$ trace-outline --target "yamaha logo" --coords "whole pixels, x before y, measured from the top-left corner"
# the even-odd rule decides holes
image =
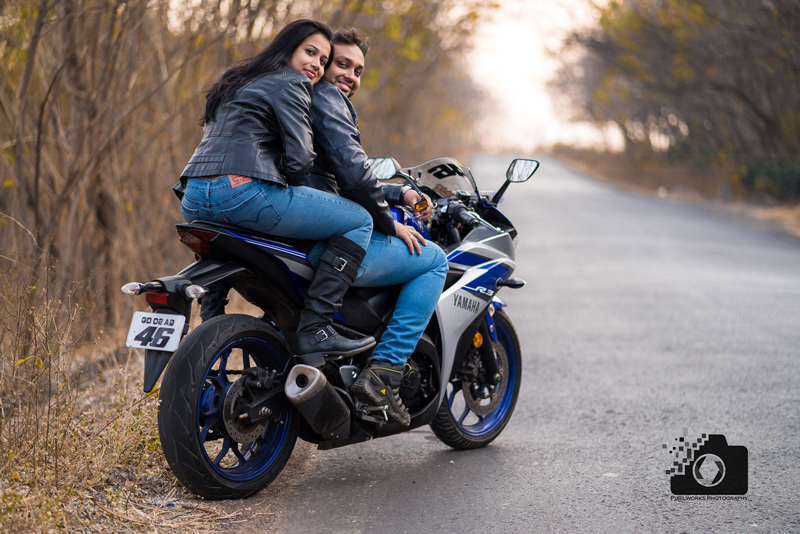
[[[473,313],[477,313],[479,311],[480,305],[479,301],[475,300],[456,294],[457,295],[453,295],[454,299],[454,305],[459,308],[466,310]]]

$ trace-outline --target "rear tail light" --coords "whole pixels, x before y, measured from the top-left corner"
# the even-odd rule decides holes
[[[217,233],[196,229],[189,230],[178,230],[179,239],[196,253],[199,254],[209,254],[211,249],[210,244],[211,240],[218,235]]]
[[[163,293],[159,293],[147,292],[146,295],[146,302],[153,304],[168,305],[168,294]]]

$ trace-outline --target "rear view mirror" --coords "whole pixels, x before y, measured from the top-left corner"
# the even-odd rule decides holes
[[[506,177],[506,181],[496,193],[490,201],[493,205],[497,205],[504,194],[510,183],[518,183],[527,181],[534,173],[538,169],[539,161],[528,159],[514,159],[507,170]]]
[[[523,159],[514,159],[508,168],[506,176],[508,181],[514,183],[526,182],[535,172],[538,168],[539,162],[535,160]]]
[[[380,180],[385,180],[393,177],[401,168],[398,162],[394,158],[388,157],[384,157],[380,158],[369,158],[367,161],[371,166],[373,174]]]

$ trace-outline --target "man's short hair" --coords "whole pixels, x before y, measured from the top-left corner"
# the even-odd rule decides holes
[[[356,45],[362,52],[365,58],[370,48],[369,45],[369,39],[366,33],[357,28],[340,28],[335,31],[331,40],[332,45],[342,44],[343,45]]]

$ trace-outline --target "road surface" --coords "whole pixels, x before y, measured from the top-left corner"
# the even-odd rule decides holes
[[[502,209],[520,230],[516,275],[529,281],[525,289],[501,292],[521,339],[524,365],[522,387],[514,416],[503,434],[486,449],[464,452],[448,449],[426,428],[403,435],[324,452],[300,442],[287,471],[268,488],[249,500],[226,504],[227,509],[243,511],[244,522],[231,525],[231,531],[408,533],[431,532],[800,532],[800,242],[755,223],[726,217],[703,204],[673,202],[621,191],[585,178],[553,160],[547,160],[529,183],[511,185]],[[684,501],[673,498],[666,473],[671,458],[661,446],[682,435],[685,428],[692,439],[704,433],[726,435],[729,444],[748,447],[749,492],[742,501]],[[486,190],[501,183],[510,158],[485,157],[472,164],[480,186]]]

